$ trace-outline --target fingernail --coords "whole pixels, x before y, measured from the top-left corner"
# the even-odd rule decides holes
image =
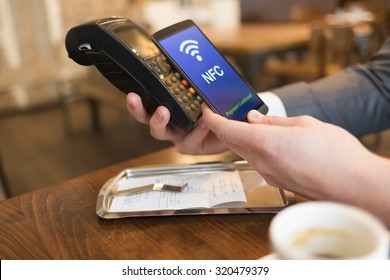
[[[248,119],[257,120],[258,120],[264,116],[259,112],[256,110],[252,110],[248,113],[247,117]]]
[[[158,117],[158,121],[161,122],[162,122],[164,118],[164,114],[162,112],[158,111],[157,115]]]
[[[206,125],[203,120],[204,119],[201,119],[199,120],[197,125],[201,127],[200,128],[204,129],[208,127]]]
[[[129,108],[133,110],[135,110],[135,107],[133,103],[129,102],[128,101]]]

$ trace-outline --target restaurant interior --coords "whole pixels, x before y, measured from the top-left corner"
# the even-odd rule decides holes
[[[122,16],[130,19],[152,33],[166,26],[185,19],[191,18],[200,26],[220,51],[224,54],[256,91],[262,92],[301,80],[309,82],[337,72],[346,67],[367,60],[380,46],[389,34],[390,22],[390,0],[354,1],[342,0],[240,0],[81,0],[0,0],[0,198],[4,199],[62,182],[71,178],[158,150],[173,146],[168,142],[155,140],[149,133],[149,127],[139,123],[127,112],[125,95],[112,85],[93,67],[84,67],[69,59],[65,47],[65,35],[71,27],[91,20],[113,16]],[[375,152],[390,156],[390,131],[380,133],[360,138],[361,142]],[[328,34],[319,42],[317,31],[325,25]]]

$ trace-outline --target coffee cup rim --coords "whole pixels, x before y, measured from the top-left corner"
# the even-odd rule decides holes
[[[290,206],[278,213],[271,222],[269,230],[269,237],[274,251],[283,258],[294,258],[303,259],[314,258],[304,250],[296,249],[292,252],[285,249],[288,244],[286,240],[282,238],[280,233],[283,228],[289,224],[293,227],[291,217],[295,218],[305,211],[328,211],[332,214],[342,213],[342,216],[357,220],[359,218],[358,222],[362,224],[366,224],[368,229],[374,234],[377,241],[376,249],[364,255],[356,256],[359,259],[366,259],[375,258],[375,255],[388,255],[389,251],[390,238],[389,233],[384,223],[370,213],[358,207],[337,202],[327,201],[311,201],[307,202],[304,202]],[[306,221],[302,220],[297,223],[303,223]],[[309,212],[312,216],[314,212]]]

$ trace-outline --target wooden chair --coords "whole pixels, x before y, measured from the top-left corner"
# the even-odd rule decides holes
[[[86,71],[67,58],[65,51],[62,30],[56,30],[56,24],[50,24],[50,16],[56,18],[56,15],[48,12],[48,6],[56,3],[58,1],[35,1],[20,0],[12,1],[12,5],[1,5],[0,17],[1,29],[0,39],[4,40],[4,44],[0,44],[0,119],[15,115],[43,109],[58,108],[65,112],[69,112],[69,104],[74,100],[86,102],[91,106],[93,127],[95,131],[98,126],[96,103],[94,99],[87,97],[82,93],[70,91],[68,84],[84,79]],[[12,196],[12,187],[8,184],[4,172],[3,165],[7,165],[7,160],[1,157],[0,150],[0,191],[7,197]],[[72,133],[69,115],[64,113],[64,129],[68,134]]]
[[[347,3],[345,7],[345,11],[350,12],[367,12],[372,13],[373,19],[359,23],[364,26],[364,25],[370,29],[370,36],[367,36],[368,43],[364,47],[363,51],[361,55],[363,61],[368,59],[371,55],[377,51],[388,36],[390,27],[390,10],[389,3],[385,3],[388,1],[359,0],[361,1],[353,1]]]
[[[371,33],[369,37],[368,38],[368,43],[365,51],[362,55],[362,60],[367,60],[373,54],[379,50],[379,49],[386,39],[388,35],[387,24],[383,21],[380,19],[376,19],[374,20],[366,23],[369,27],[371,29]]]
[[[9,39],[6,44],[0,45],[0,117],[5,117],[37,110],[57,107],[69,112],[69,104],[73,101],[87,102],[91,107],[91,111],[95,112],[96,102],[82,93],[71,91],[70,83],[86,79],[87,69],[80,67],[68,58],[63,40],[62,28],[56,27],[61,19],[53,20],[56,16],[48,12],[48,7],[56,2],[36,1],[19,0],[13,5],[9,5],[2,15],[10,18],[0,18],[0,23],[8,23],[4,29],[4,38]],[[71,133],[70,121],[64,117],[64,127],[67,133]],[[93,123],[97,118],[91,116]],[[94,127],[99,127],[94,122]]]
[[[345,67],[356,61],[357,57],[356,48],[354,40],[354,34],[351,26],[327,26],[322,25],[312,27],[308,53],[301,58],[287,59],[273,59],[266,62],[264,73],[267,75],[273,76],[278,78],[278,86],[290,82],[298,80],[312,81],[322,77],[336,73]]]

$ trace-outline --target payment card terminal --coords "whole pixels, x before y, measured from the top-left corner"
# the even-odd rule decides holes
[[[85,23],[70,29],[66,36],[66,47],[69,57],[79,64],[88,66],[94,64],[104,77],[124,93],[133,92],[139,94],[145,107],[152,112],[160,105],[167,107],[171,115],[170,123],[188,131],[193,128],[201,114],[201,98],[182,76],[172,66],[151,40],[149,34],[129,19],[117,17],[111,17]]]

